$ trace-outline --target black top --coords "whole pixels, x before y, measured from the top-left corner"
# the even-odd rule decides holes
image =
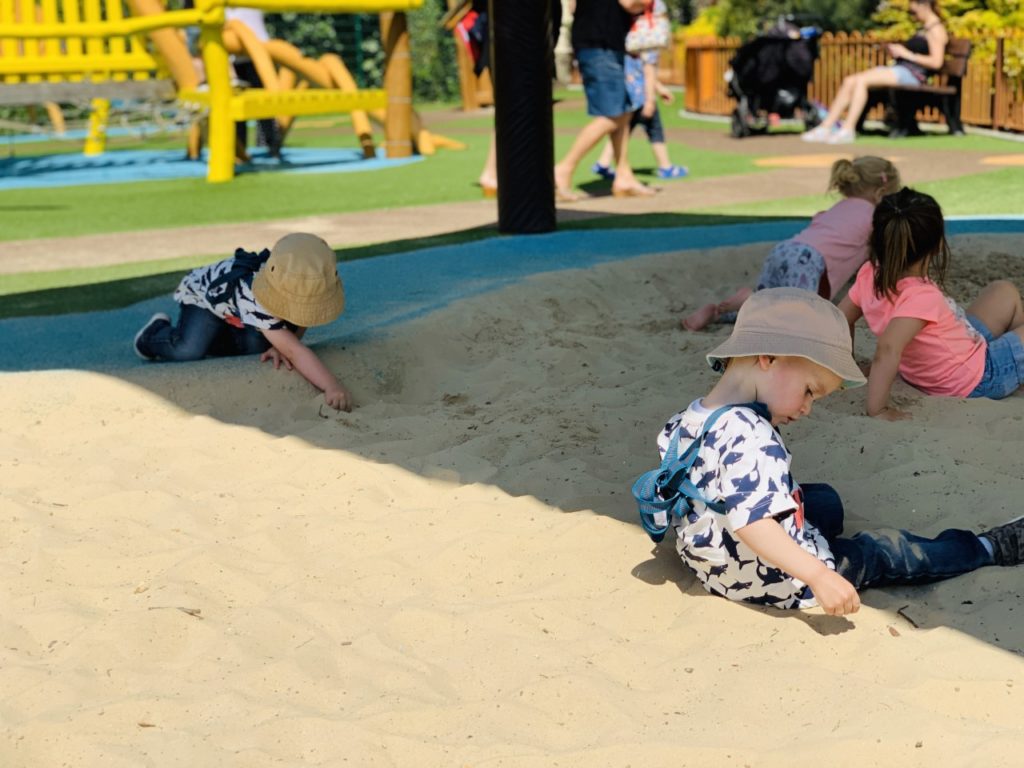
[[[625,52],[625,37],[633,22],[633,16],[626,12],[617,0],[578,0],[572,26],[572,42],[574,50],[589,48],[597,48]]]
[[[927,80],[928,76],[936,72],[938,70],[929,69],[918,63],[902,58],[897,58],[896,63],[908,69],[914,76],[918,80],[923,83]],[[918,32],[904,44],[910,52],[921,55],[927,55],[929,52],[929,43],[926,36],[922,32]]]

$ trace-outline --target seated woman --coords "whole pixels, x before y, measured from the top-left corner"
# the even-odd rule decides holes
[[[855,129],[867,102],[869,88],[900,85],[914,86],[924,83],[928,77],[943,67],[948,36],[938,12],[938,0],[910,0],[909,11],[921,23],[921,28],[906,44],[892,43],[887,46],[889,54],[895,58],[895,65],[877,67],[845,77],[826,117],[819,126],[801,135],[804,141],[837,144],[852,143],[855,139]],[[836,127],[845,111],[846,117],[841,129]]]

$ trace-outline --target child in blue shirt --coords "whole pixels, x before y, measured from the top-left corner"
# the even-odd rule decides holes
[[[931,540],[896,528],[866,531],[842,538],[843,508],[837,493],[827,485],[798,486],[790,471],[791,456],[776,428],[809,415],[815,401],[843,387],[862,386],[866,381],[852,357],[852,344],[846,319],[833,304],[811,292],[789,287],[756,291],[741,308],[731,337],[707,355],[708,363],[724,374],[710,392],[670,419],[657,439],[663,457],[677,432],[680,451],[700,435],[711,412],[723,406],[731,406],[713,424],[701,443],[688,478],[706,500],[723,504],[721,513],[695,499],[692,510],[670,520],[676,531],[678,553],[709,592],[735,600],[784,608],[822,607],[830,615],[844,615],[859,610],[858,589],[873,586],[925,583],[952,577],[988,565],[1017,565],[1024,561],[1024,517],[979,534],[950,528]]]

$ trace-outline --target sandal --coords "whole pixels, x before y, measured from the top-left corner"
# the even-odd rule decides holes
[[[614,181],[615,177],[615,173],[609,166],[603,165],[596,161],[592,167],[593,173],[602,178],[608,181]]]
[[[688,175],[688,167],[673,164],[669,166],[657,169],[657,177],[661,179],[668,179],[683,178]]]

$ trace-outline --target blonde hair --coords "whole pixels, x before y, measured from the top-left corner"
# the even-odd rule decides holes
[[[845,197],[855,197],[869,199],[874,203],[883,196],[898,191],[902,186],[898,170],[889,160],[875,156],[862,156],[851,160],[843,158],[834,162],[831,169],[828,191],[836,190]]]

